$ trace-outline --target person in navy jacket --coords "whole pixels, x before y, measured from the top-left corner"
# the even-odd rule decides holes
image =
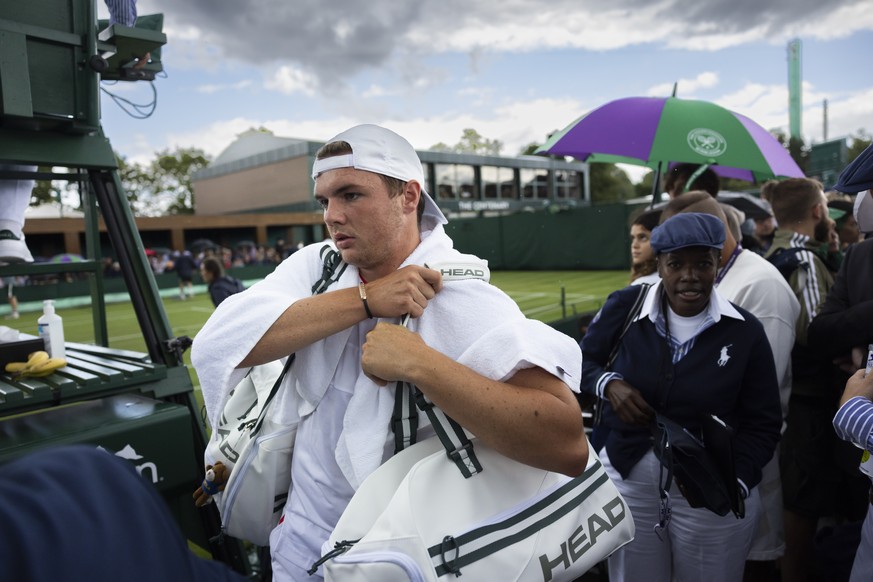
[[[602,399],[606,442],[600,454],[607,471],[626,500],[636,523],[636,539],[609,558],[610,580],[741,580],[761,505],[756,486],[763,466],[771,459],[779,440],[782,417],[773,355],[761,324],[748,312],[728,302],[713,289],[725,236],[723,222],[711,215],[682,212],[654,229],[650,243],[656,252],[661,282],[647,288],[631,287],[612,293],[583,340],[582,388]],[[746,509],[744,520],[689,506],[674,482],[670,492],[672,520],[665,520],[659,501],[661,470],[653,450],[652,425],[656,411],[699,435],[701,416],[714,413],[734,429],[735,470]],[[604,368],[639,292],[646,294],[640,311],[627,330],[611,368]],[[670,525],[656,535],[653,524]]]

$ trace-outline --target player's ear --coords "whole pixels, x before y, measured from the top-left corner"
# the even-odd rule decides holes
[[[411,213],[416,213],[422,196],[421,186],[416,180],[410,180],[405,183],[402,194],[404,210]]]

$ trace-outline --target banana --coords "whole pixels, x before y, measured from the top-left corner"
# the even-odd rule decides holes
[[[35,366],[30,366],[22,372],[22,376],[31,377],[43,377],[49,375],[58,369],[67,365],[66,359],[60,358],[50,358],[41,362]]]
[[[8,362],[5,367],[5,371],[9,373],[19,373],[23,371],[27,366],[27,362]]]
[[[31,368],[40,364],[46,361],[50,358],[49,354],[45,351],[37,351],[28,355],[27,367]]]
[[[29,355],[27,362],[10,362],[5,367],[5,371],[13,375],[14,379],[29,377],[38,378],[48,376],[58,369],[67,366],[66,360],[62,358],[51,358],[46,351],[39,351]]]

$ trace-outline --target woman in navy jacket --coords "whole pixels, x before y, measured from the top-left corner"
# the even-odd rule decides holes
[[[630,287],[613,293],[583,339],[582,388],[602,399],[606,443],[600,454],[606,468],[626,500],[636,522],[636,539],[609,558],[610,580],[677,580],[740,581],[761,505],[756,488],[764,465],[770,460],[778,443],[782,419],[773,357],[761,324],[748,312],[728,302],[713,290],[725,235],[723,223],[711,215],[682,212],[655,228],[650,242],[656,252],[661,282],[649,288]],[[699,435],[701,417],[714,413],[734,429],[735,471],[746,508],[745,519],[718,515],[706,509],[690,507],[674,482],[670,494],[672,521],[658,498],[663,476],[653,450],[652,427],[656,411]],[[641,309],[627,330],[611,368],[604,367],[640,292],[646,294]],[[654,524],[669,527],[656,533]]]

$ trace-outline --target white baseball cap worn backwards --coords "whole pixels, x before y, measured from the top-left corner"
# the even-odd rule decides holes
[[[314,160],[312,172],[313,181],[324,172],[341,168],[352,168],[384,175],[404,181],[416,180],[421,187],[421,194],[425,200],[424,217],[429,217],[441,224],[447,224],[447,219],[426,190],[423,170],[419,157],[410,143],[399,135],[388,129],[373,124],[363,124],[351,128],[331,138],[327,143],[343,141],[350,145],[353,153]]]

